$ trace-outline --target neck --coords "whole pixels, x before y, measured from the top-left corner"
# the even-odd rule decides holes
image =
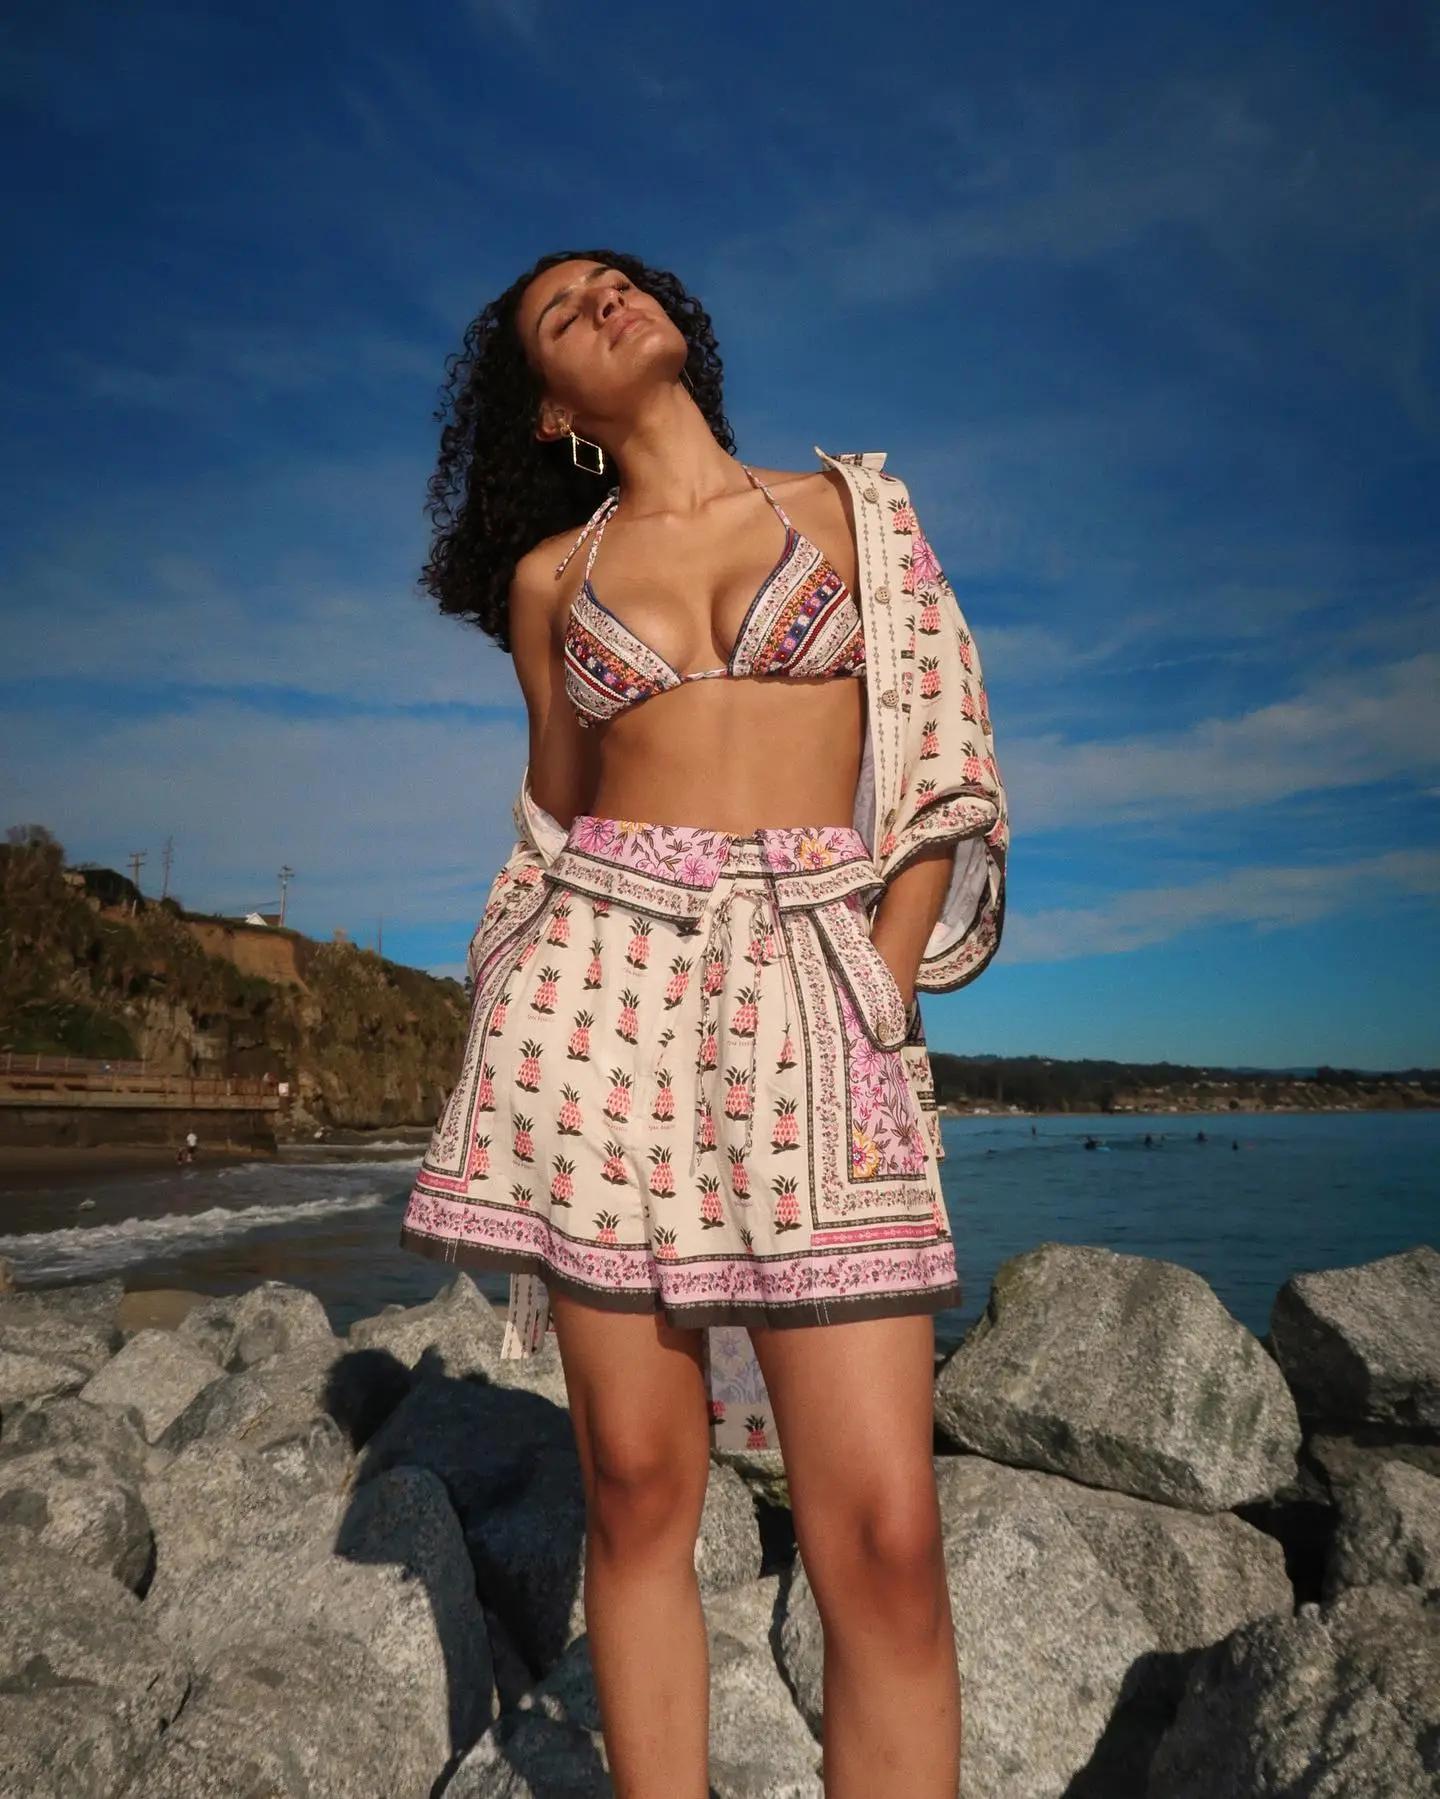
[[[640,407],[620,419],[597,422],[594,434],[605,448],[609,484],[620,487],[620,507],[629,519],[647,518],[681,523],[701,513],[714,499],[750,488],[750,482],[734,457],[720,447],[694,400],[679,382],[667,383],[653,390]]]

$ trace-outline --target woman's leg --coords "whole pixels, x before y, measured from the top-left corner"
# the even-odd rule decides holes
[[[959,1782],[961,1698],[932,1458],[933,1319],[919,1316],[750,1332],[774,1410],[788,1477],[798,1547],[819,1608],[824,1632],[823,1755],[826,1799],[955,1799]]]
[[[552,1288],[550,1295],[586,1492],[585,1617],[614,1791],[620,1799],[704,1799],[708,1791],[708,1649],[693,1556],[709,1473],[709,1425],[699,1332],[672,1328],[657,1315],[620,1314],[597,1309]]]

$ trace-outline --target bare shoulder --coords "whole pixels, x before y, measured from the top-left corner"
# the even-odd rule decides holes
[[[849,493],[844,477],[828,467],[803,471],[756,470],[782,505],[797,514],[801,528],[814,534],[832,531],[842,538],[852,533]]]
[[[569,568],[562,577],[556,578],[555,570],[575,539],[578,527],[545,536],[517,559],[512,579],[511,604],[550,613],[560,605],[562,596],[568,589]]]

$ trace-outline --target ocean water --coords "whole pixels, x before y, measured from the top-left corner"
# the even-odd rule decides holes
[[[952,1349],[985,1308],[993,1273],[1008,1257],[1046,1241],[1093,1245],[1178,1263],[1205,1277],[1237,1320],[1263,1336],[1276,1290],[1294,1273],[1352,1265],[1440,1239],[1440,1113],[1207,1116],[1185,1115],[946,1118],[942,1173],[966,1300],[936,1319],[937,1347]],[[398,1247],[399,1225],[421,1150],[398,1143],[368,1146],[361,1159],[343,1159],[324,1147],[297,1151],[280,1161],[65,1179],[46,1189],[0,1189],[0,1249],[23,1284],[122,1275],[128,1287],[179,1287],[222,1295],[274,1277],[315,1291],[338,1330],[392,1302],[413,1304],[434,1296],[453,1272]],[[507,1277],[478,1272],[480,1290],[503,1305]]]

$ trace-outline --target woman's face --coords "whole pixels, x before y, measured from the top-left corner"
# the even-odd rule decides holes
[[[600,263],[575,260],[554,265],[537,276],[523,293],[515,318],[524,353],[542,382],[546,401],[581,418],[610,416],[624,406],[626,396],[655,378],[676,379],[688,352],[688,343],[658,301],[631,283],[621,271]]]

